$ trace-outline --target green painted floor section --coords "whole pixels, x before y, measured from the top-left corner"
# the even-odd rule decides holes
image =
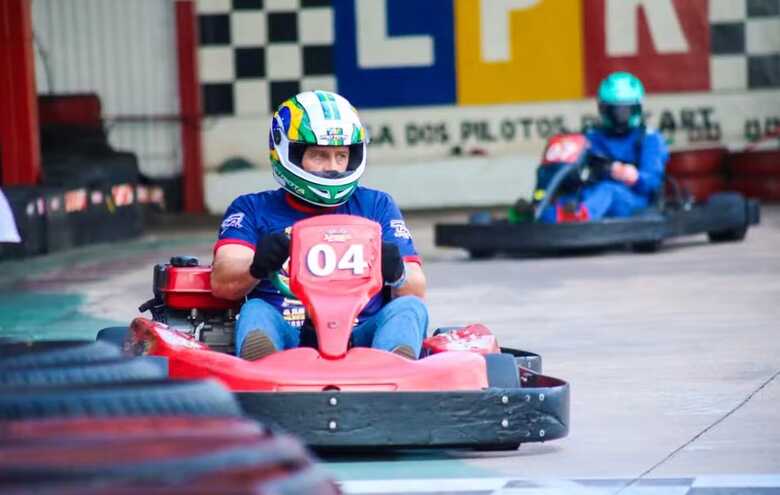
[[[421,453],[405,452],[397,454],[380,456],[364,455],[351,459],[327,457],[322,458],[324,466],[339,480],[409,479],[436,479],[457,477],[462,478],[487,478],[501,476],[501,472],[485,469],[468,463],[463,459],[456,458],[457,454],[449,454],[445,452],[426,451]]]
[[[63,293],[16,293],[0,292],[0,337],[16,340],[71,340],[94,339],[98,330],[104,327],[121,325],[128,323],[104,319],[94,318],[79,311],[84,299],[82,295]]]
[[[203,246],[213,242],[213,236],[205,234],[185,234],[172,237],[149,237],[113,244],[99,244],[25,259],[0,261],[0,338],[32,340],[93,339],[100,328],[126,324],[129,322],[98,318],[80,311],[86,299],[79,291],[80,280],[92,281],[111,277],[128,269],[148,266],[151,281],[152,261],[159,253],[184,252],[192,246]],[[131,301],[127,304],[137,304],[143,301]],[[166,259],[160,255],[160,260]]]

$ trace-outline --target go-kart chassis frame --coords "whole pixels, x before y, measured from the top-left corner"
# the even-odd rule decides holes
[[[654,208],[640,215],[626,218],[611,218],[590,222],[550,224],[538,223],[527,223],[511,224],[505,220],[482,224],[436,224],[435,229],[435,242],[436,246],[459,247],[474,253],[493,253],[502,252],[518,254],[531,253],[559,252],[569,250],[599,248],[628,244],[638,245],[659,242],[669,238],[702,233],[737,231],[759,222],[760,208],[757,201],[734,194],[716,204],[707,203],[693,206],[687,209],[671,209],[662,212]]]

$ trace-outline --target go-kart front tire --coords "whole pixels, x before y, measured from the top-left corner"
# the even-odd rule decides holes
[[[731,229],[723,231],[712,232],[708,232],[708,237],[710,242],[716,243],[727,242],[735,242],[742,241],[746,237],[747,231],[747,227],[741,227],[743,228]]]
[[[469,253],[470,258],[475,260],[488,259],[492,258],[496,255],[494,251],[486,250],[470,250]]]

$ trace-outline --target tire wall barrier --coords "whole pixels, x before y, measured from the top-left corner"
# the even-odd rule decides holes
[[[758,150],[733,153],[728,156],[727,165],[730,179],[729,188],[739,192],[750,198],[756,198],[766,202],[780,202],[780,150]]]
[[[15,187],[2,189],[11,207],[22,240],[20,244],[0,243],[0,260],[19,258],[55,252],[78,246],[134,238],[143,233],[146,215],[165,210],[164,196],[161,187],[137,184],[133,182],[108,182],[77,187]]]
[[[105,341],[74,341],[0,342],[0,493],[54,495],[163,494],[291,493],[303,495],[335,495],[341,492],[329,474],[318,468],[303,443],[244,416],[236,397],[216,380],[169,380],[166,371],[143,358],[125,356],[120,348]]]
[[[726,171],[724,166],[727,153],[727,149],[720,147],[678,151],[671,153],[666,168],[667,174],[676,179],[679,184],[691,194],[696,201],[703,202],[714,193],[723,191],[727,189]]]
[[[132,238],[142,234],[146,212],[164,209],[165,205],[162,185],[141,185],[138,159],[134,153],[113,149],[108,141],[108,134],[101,117],[101,101],[96,93],[44,95],[39,97],[39,118],[43,181],[40,187],[4,188],[23,240],[22,244],[0,244],[0,260],[54,252],[82,245]]]

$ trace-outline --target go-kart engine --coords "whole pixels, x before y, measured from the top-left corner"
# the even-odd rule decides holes
[[[155,266],[153,287],[154,297],[138,308],[140,312],[150,311],[153,319],[189,334],[215,351],[234,354],[235,346],[234,342],[236,317],[239,303],[216,298],[211,294],[210,283],[210,267],[199,265],[197,258],[191,257],[177,256],[172,258],[170,264],[159,264]]]

